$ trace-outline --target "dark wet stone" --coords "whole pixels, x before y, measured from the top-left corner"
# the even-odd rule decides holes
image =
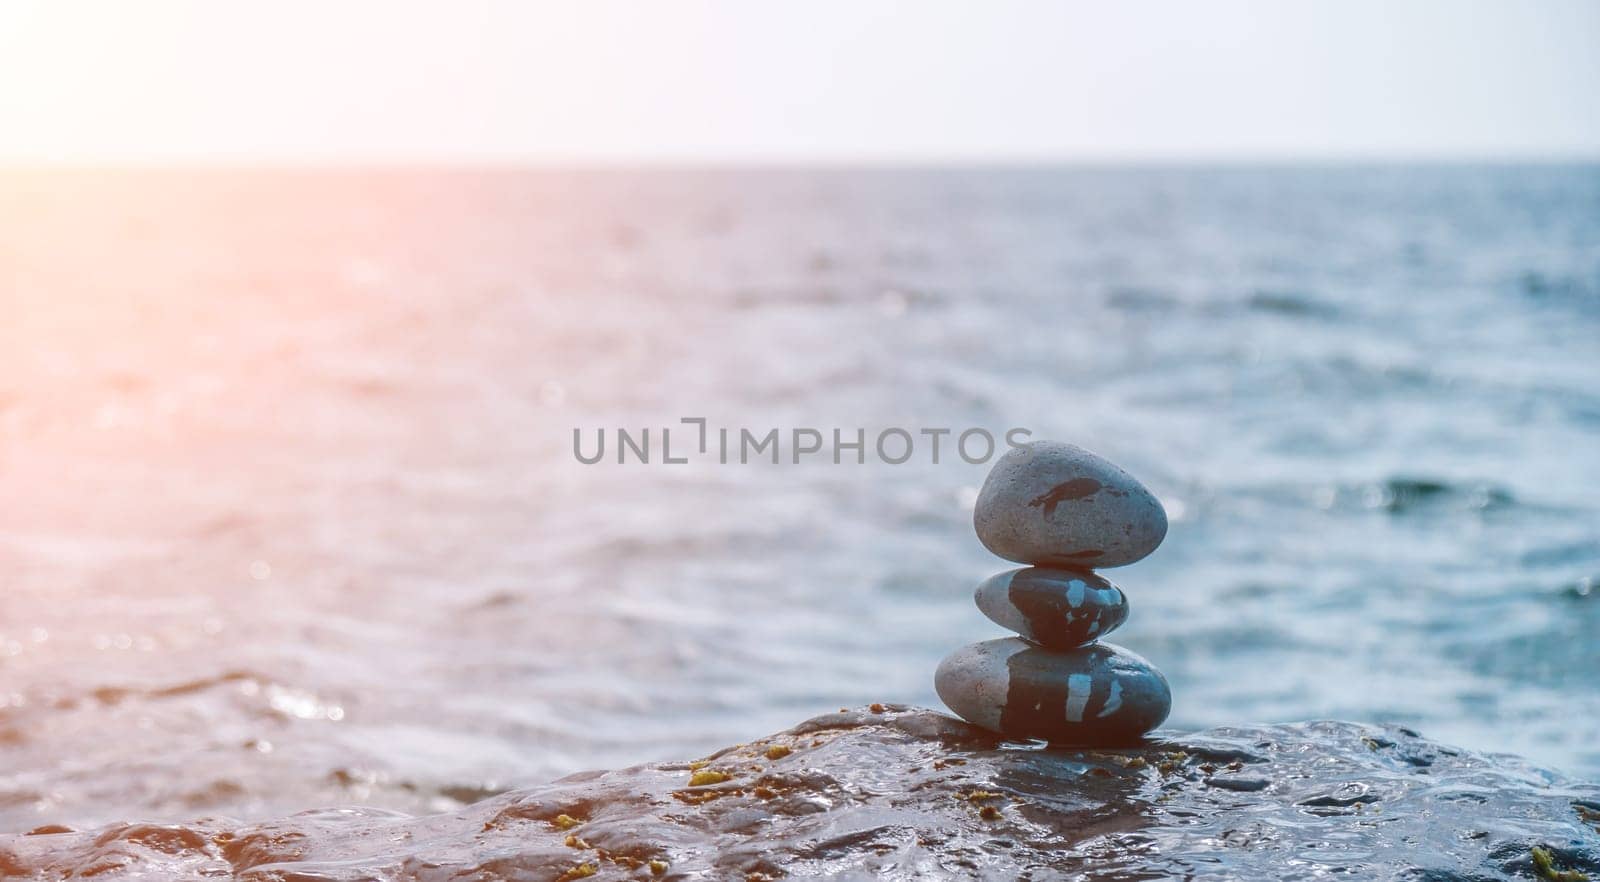
[[[1101,643],[1065,650],[1046,649],[1019,638],[1004,638],[964,646],[943,659],[935,675],[935,689],[946,705],[969,722],[1017,738],[1034,738],[1072,744],[1122,744],[1134,741],[1160,724],[1170,711],[1171,695],[1164,677],[1144,659],[1118,646]]]
[[[1022,563],[1082,569],[1112,567],[1132,563],[1148,555],[1162,542],[1167,530],[1167,518],[1159,502],[1140,482],[1110,462],[1072,444],[1038,440],[1010,451],[996,462],[979,493],[974,512],[974,528],[985,547],[1001,557]]]
[[[1262,778],[1232,777],[1209,777],[1205,779],[1205,783],[1212,787],[1239,792],[1257,792],[1267,788],[1271,782]]]
[[[1117,586],[1094,573],[1039,567],[1030,567],[995,575],[984,581],[975,592],[975,602],[979,609],[994,622],[1044,646],[1064,649],[1080,646],[1105,636],[1126,621],[1129,609],[1127,599]]]
[[[1395,728],[1324,722],[1159,735],[1140,747],[1116,750],[1044,748],[1003,742],[993,734],[932,711],[890,706],[886,711],[833,713],[761,740],[715,753],[704,768],[728,774],[718,783],[689,787],[689,765],[668,763],[583,775],[494,797],[448,814],[418,817],[361,808],[309,812],[257,824],[211,819],[180,825],[116,824],[96,831],[0,836],[0,874],[8,878],[213,879],[557,880],[588,863],[596,880],[771,877],[913,880],[936,878],[1111,880],[1185,878],[1253,880],[1295,878],[1483,880],[1536,879],[1535,847],[1555,870],[1600,874],[1600,814],[1600,784],[1578,782],[1507,756],[1450,751]],[[1269,782],[1259,790],[1224,789],[1201,767],[1232,755],[1241,780]],[[1440,800],[1441,783],[1482,796],[1481,802]],[[1439,757],[1432,769],[1420,770],[1397,757],[1425,753]],[[791,750],[779,762],[765,758],[773,745]],[[662,876],[652,875],[649,861],[662,861]]]

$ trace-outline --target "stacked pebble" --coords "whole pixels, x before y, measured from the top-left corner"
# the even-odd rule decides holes
[[[1164,538],[1168,522],[1159,501],[1134,478],[1106,460],[1073,445],[1041,440],[1013,450],[997,462],[979,494],[974,519],[980,541],[996,555],[1031,566],[992,576],[977,587],[975,602],[984,615],[1021,636],[971,644],[946,657],[936,672],[935,687],[942,700],[963,719],[1009,736],[1080,745],[1109,745],[1134,741],[1160,724],[1170,711],[1170,688],[1161,673],[1137,654],[1097,640],[1126,621],[1129,603],[1120,589],[1089,568],[1128,565],[1150,554]]]

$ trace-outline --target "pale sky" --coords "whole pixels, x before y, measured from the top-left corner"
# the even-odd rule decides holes
[[[1266,0],[1095,2],[807,0],[492,2],[141,0],[0,0],[0,162],[503,162],[1217,160],[1363,158],[1600,158],[1600,0]]]

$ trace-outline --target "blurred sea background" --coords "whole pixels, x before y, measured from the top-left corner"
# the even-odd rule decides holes
[[[1150,558],[1107,574],[1129,593],[1133,617],[1113,638],[1161,667],[1175,691],[1169,729],[1321,718],[1400,722],[1448,743],[1514,753],[1592,780],[1600,773],[1600,165],[570,171],[0,171],[0,830],[221,814],[248,820],[337,803],[435,811],[582,769],[697,756],[839,707],[879,701],[935,705],[933,667],[957,645],[1003,633],[971,605],[977,582],[1012,565],[987,554],[971,531],[971,505],[988,466],[941,462],[767,465],[577,463],[572,430],[676,426],[683,416],[730,428],[1019,428],[1088,447],[1130,470],[1164,499],[1173,525]]]

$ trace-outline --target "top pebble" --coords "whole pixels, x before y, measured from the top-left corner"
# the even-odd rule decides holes
[[[994,554],[1019,563],[1082,569],[1113,567],[1134,563],[1154,551],[1164,539],[1168,527],[1166,515],[1158,500],[1136,479],[1105,459],[1071,444],[1038,440],[1010,451],[995,464],[978,495],[974,516],[975,529],[981,542]]]

